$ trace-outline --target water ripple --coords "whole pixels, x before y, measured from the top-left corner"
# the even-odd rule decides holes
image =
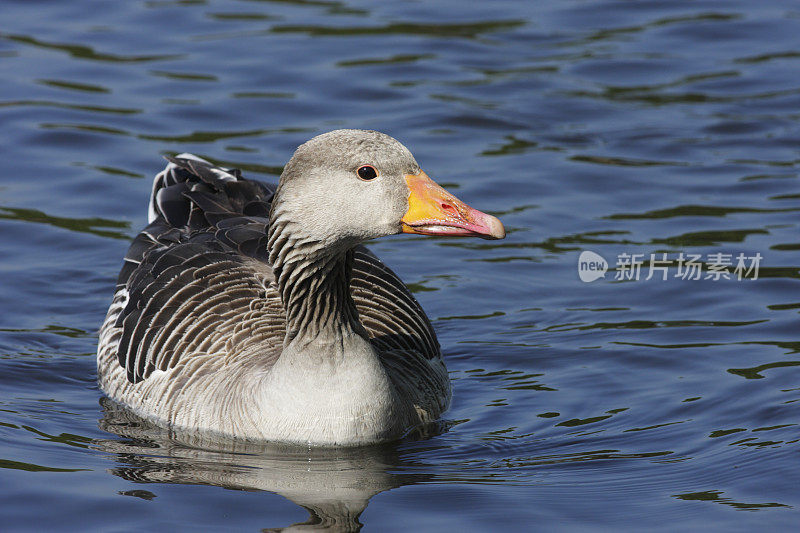
[[[79,44],[71,44],[48,42],[30,36],[24,35],[4,33],[0,33],[0,38],[9,40],[13,42],[44,49],[56,50],[64,52],[77,59],[82,59],[114,63],[138,63],[153,62],[179,59],[185,56],[182,54],[162,54],[140,55],[127,55],[104,53],[95,51],[92,47]]]

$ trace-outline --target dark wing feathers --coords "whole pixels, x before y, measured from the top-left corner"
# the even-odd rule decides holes
[[[132,242],[118,279],[118,288],[127,292],[127,302],[114,324],[121,330],[117,356],[131,383],[146,379],[154,370],[168,370],[194,354],[216,354],[232,359],[256,347],[271,346],[261,357],[277,359],[285,332],[285,317],[267,257],[267,234],[270,208],[275,186],[244,179],[238,170],[226,170],[187,154],[183,157],[167,158],[170,163],[155,179],[150,204],[150,223]],[[377,348],[386,352],[415,351],[430,359],[439,355],[439,346],[430,322],[400,279],[365,248],[356,249],[351,289],[363,323]]]
[[[190,204],[189,199],[185,197],[182,187],[173,186],[163,188],[157,191],[155,200],[159,210],[163,214],[170,226],[177,227],[185,226],[188,221]]]
[[[260,261],[267,263],[267,245],[268,237],[267,233],[268,225],[266,219],[254,217],[237,217],[227,219],[218,223],[215,235],[216,239],[242,254]]]
[[[432,326],[424,312],[405,285],[395,274],[364,247],[359,246],[355,249],[351,292],[359,312],[361,322],[370,334],[375,345],[381,350],[412,350],[431,358],[439,355],[439,345]]]
[[[118,350],[119,363],[126,368],[129,380],[135,382],[145,379],[156,369],[165,370],[175,365],[182,354],[198,353],[210,348],[224,346],[227,341],[228,324],[233,317],[242,317],[253,310],[252,302],[265,298],[269,279],[252,266],[254,262],[233,251],[217,251],[221,244],[205,242],[195,243],[188,242],[152,251],[141,264],[128,285],[129,297],[123,316],[123,331]],[[282,323],[283,318],[280,314],[276,316],[251,316],[251,320],[270,320]],[[234,350],[244,348],[239,346],[228,346]],[[274,340],[282,341],[282,334]]]

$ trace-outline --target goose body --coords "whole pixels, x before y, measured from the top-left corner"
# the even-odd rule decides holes
[[[112,302],[100,331],[97,360],[99,384],[109,397],[144,416],[173,427],[229,435],[237,438],[329,445],[359,445],[397,439],[414,428],[437,419],[448,406],[451,393],[447,372],[430,320],[399,278],[360,243],[368,239],[401,232],[440,235],[472,235],[500,239],[505,233],[498,220],[466,206],[428,179],[404,145],[382,133],[358,130],[339,130],[316,137],[300,147],[286,166],[277,187],[243,178],[237,170],[222,169],[187,153],[173,159],[154,181],[149,210],[149,224],[134,240],[126,256]]]

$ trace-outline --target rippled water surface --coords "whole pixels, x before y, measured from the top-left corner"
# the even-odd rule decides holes
[[[798,237],[800,142],[800,7],[796,2],[612,1],[485,2],[249,1],[5,2],[0,29],[0,509],[2,530],[263,529],[301,524],[382,531],[528,529],[789,530],[800,521],[800,328],[800,241]],[[506,240],[493,242],[403,236],[373,242],[371,247],[406,280],[434,322],[455,386],[454,403],[439,434],[380,447],[334,451],[199,442],[166,433],[106,403],[95,382],[96,337],[129,239],[144,225],[151,177],[165,164],[160,155],[188,151],[273,182],[295,147],[312,135],[340,127],[380,129],[404,141],[427,172],[470,204],[499,216],[510,232]],[[715,279],[718,255],[760,257],[758,279]],[[578,255],[588,249],[610,263],[606,276],[587,284],[578,278]],[[700,280],[683,279],[676,259],[700,255]],[[623,280],[625,255],[644,254],[640,278]],[[670,266],[652,271],[666,252]]]

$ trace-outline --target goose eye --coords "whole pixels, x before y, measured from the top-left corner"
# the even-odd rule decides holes
[[[357,174],[359,178],[365,181],[369,181],[375,179],[378,175],[377,170],[373,166],[369,165],[363,165],[357,169]]]

